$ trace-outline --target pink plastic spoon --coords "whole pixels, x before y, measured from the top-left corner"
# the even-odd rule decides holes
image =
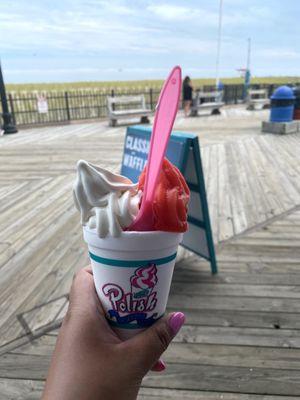
[[[153,229],[153,216],[152,207],[157,181],[161,168],[167,145],[172,129],[177,112],[180,95],[181,85],[181,67],[175,66],[165,82],[160,94],[155,114],[153,128],[151,136],[150,147],[147,163],[147,170],[141,207],[137,216],[128,230],[133,231],[147,231]]]

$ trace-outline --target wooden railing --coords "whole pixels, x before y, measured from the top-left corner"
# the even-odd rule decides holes
[[[160,89],[158,87],[148,89],[120,88],[114,90],[88,89],[64,91],[51,91],[39,92],[35,91],[27,92],[10,92],[8,95],[9,105],[14,121],[17,126],[24,126],[40,124],[62,123],[66,123],[70,121],[107,118],[107,107],[106,102],[107,96],[135,95],[144,94],[147,107],[154,111],[159,94]],[[243,101],[244,97],[244,86],[240,84],[224,84],[223,98],[224,104],[236,104]],[[268,84],[269,85],[252,85],[251,88],[256,89],[260,89],[267,88],[269,97],[277,86]],[[47,105],[47,112],[40,112],[38,105],[38,99],[42,98],[46,99]],[[194,88],[205,92],[210,92],[215,90],[215,86],[209,85]]]

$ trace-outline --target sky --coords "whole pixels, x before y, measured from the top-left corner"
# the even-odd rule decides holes
[[[91,81],[155,79],[163,79],[173,65],[180,64],[184,74],[188,74],[192,77],[215,77],[216,61],[219,0],[40,0],[0,0],[0,56],[6,83]],[[247,38],[251,37],[252,44],[251,61],[252,76],[300,75],[300,49],[299,30],[300,0],[223,0],[223,22],[220,67],[220,76],[225,77],[238,76],[237,69],[246,66]]]

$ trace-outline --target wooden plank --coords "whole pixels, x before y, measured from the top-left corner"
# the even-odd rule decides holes
[[[38,305],[31,310],[30,310],[18,315],[19,321],[21,317],[22,320],[26,325],[30,331],[30,332],[34,332],[39,329],[43,328],[54,322],[57,318],[61,311],[65,306],[66,303],[68,303],[66,295],[55,299],[45,302],[44,301],[42,305]]]
[[[65,285],[68,284],[70,286],[74,272],[74,261],[77,265],[78,260],[78,256],[82,251],[79,246],[77,251],[67,248],[66,253],[53,253],[43,261],[42,265],[49,264],[49,260],[53,259],[53,265],[50,271],[45,270],[43,276],[38,269],[31,272],[31,278],[34,279],[34,285],[29,285],[27,278],[22,282],[23,296],[15,299],[13,305],[17,313],[23,315],[23,311],[31,310],[34,305],[38,306],[48,301],[46,300],[51,300],[51,296],[57,297],[65,294],[65,292],[59,294],[56,290],[62,277],[64,278],[65,271],[70,271],[69,275],[69,279],[65,281]],[[12,310],[10,305],[2,316],[1,339],[9,341],[19,333],[24,332],[23,327],[17,319],[11,314]],[[26,323],[33,331],[54,321],[58,315],[55,308],[51,310],[51,314],[44,313],[40,314],[39,307],[29,313],[26,317]],[[63,273],[63,267],[65,270]]]
[[[282,160],[284,163],[285,171],[288,172],[289,177],[295,178],[300,171],[299,163],[297,163],[297,147],[299,144],[299,140],[297,133],[296,135],[292,135],[288,138],[281,136],[275,141],[273,136],[271,139],[272,146],[271,146],[271,152],[276,152],[276,159]],[[259,139],[267,145],[270,140],[263,136]]]
[[[220,283],[216,284],[212,283],[201,283],[189,282],[188,287],[188,292],[191,297],[198,296],[228,296],[232,297],[236,296],[241,297],[256,297],[287,298],[300,299],[300,293],[299,286],[294,286],[290,285],[286,286],[276,285],[260,285]],[[186,283],[178,282],[172,282],[172,294],[180,295],[186,293],[187,289]]]
[[[254,263],[258,264],[261,263],[269,263],[280,264],[281,266],[285,263],[289,264],[293,264],[299,265],[299,251],[296,243],[292,251],[288,246],[279,248],[275,246],[266,247],[266,245],[264,249],[259,249],[259,247],[254,244],[249,246],[236,243],[231,243],[231,245],[224,249],[218,255],[218,259],[222,262],[227,262],[235,260],[235,262]]]
[[[218,241],[227,240],[234,235],[234,231],[232,217],[232,213],[230,197],[228,175],[227,161],[225,147],[220,145],[218,148],[218,203],[223,205],[218,208],[218,235],[219,233]]]
[[[214,365],[227,367],[228,365],[236,367],[255,368],[287,369],[300,370],[300,349],[289,349],[275,348],[239,346],[237,345],[229,346],[217,344],[200,344],[178,343],[173,343],[164,354],[163,358],[166,363],[181,363],[195,365]]]
[[[217,220],[218,212],[218,146],[212,146],[210,150],[209,166],[208,173],[208,179],[206,189],[208,200],[209,212],[211,223],[212,230],[214,241],[217,241],[218,237],[218,224]]]
[[[10,208],[7,212],[0,214],[0,223],[4,225],[6,221],[8,225],[1,233],[1,237],[12,234],[12,232],[16,230],[17,223],[23,224],[27,219],[32,218],[32,215],[34,215],[35,210],[32,206],[33,202],[36,206],[38,211],[44,205],[43,200],[49,201],[49,192],[53,194],[51,197],[55,195],[55,187],[59,191],[65,186],[66,182],[66,178],[64,176],[53,179],[49,182],[49,179],[45,179],[40,183],[39,188],[40,192],[30,191],[30,194],[26,193],[26,196],[15,204],[15,206]]]
[[[35,355],[31,355],[13,354],[7,353],[2,355],[0,359],[0,378],[20,379],[33,380],[45,380],[46,378],[51,358],[50,354],[46,356]],[[30,365],[30,368],[27,367]]]
[[[54,349],[56,342],[57,337],[53,335],[46,334],[39,337],[37,338],[19,346],[9,351],[9,354],[19,354],[28,355],[47,356],[51,355],[54,350]]]
[[[138,400],[172,399],[177,400],[187,399],[194,400],[279,400],[277,396],[228,393],[222,393],[204,391],[174,390],[170,389],[148,388],[142,387],[139,392]],[[11,399],[12,400],[39,400],[41,397],[44,385],[44,381],[39,381],[15,379],[0,379],[0,392],[5,400]],[[280,396],[280,400],[295,400],[295,397],[285,396]]]
[[[235,156],[235,146],[230,143],[226,145],[226,150],[228,163],[229,179],[230,187],[229,191],[231,195],[231,207],[233,218],[234,233],[237,234],[243,231],[247,228],[247,221],[243,204],[241,197],[240,199],[241,189],[239,183],[239,171],[240,167],[237,163]]]
[[[69,194],[67,188],[71,186],[70,185],[57,191],[56,194],[50,197],[51,206],[48,204],[49,200],[45,200],[40,203],[37,203],[36,208],[36,212],[34,211],[34,207],[30,206],[32,210],[22,217],[18,218],[6,229],[2,232],[0,237],[9,238],[15,251],[17,251],[24,246],[22,246],[24,239],[30,241],[46,228],[51,222],[55,223],[57,217],[63,210],[73,206],[69,200]],[[38,214],[42,211],[43,218]],[[16,229],[19,223],[21,229]]]
[[[283,211],[270,191],[269,186],[268,179],[266,175],[267,167],[264,162],[264,160],[261,156],[260,151],[256,144],[255,138],[251,138],[247,143],[247,149],[250,163],[257,180],[257,187],[259,194],[262,199],[265,209],[266,214],[269,218],[279,214]]]
[[[264,189],[261,185],[257,175],[257,171],[255,167],[255,161],[250,155],[250,150],[251,142],[247,141],[240,141],[239,144],[240,161],[244,168],[246,174],[246,178],[249,185],[248,190],[252,196],[252,200],[253,208],[251,209],[253,221],[254,225],[259,223],[265,221],[273,215],[270,212],[268,203],[267,203],[265,198]]]
[[[228,272],[226,269],[227,264],[219,264],[219,273],[217,276],[213,276],[206,270],[199,265],[198,268],[191,270],[187,268],[185,270],[181,268],[176,268],[174,273],[172,282],[192,282],[211,283],[215,285],[219,283],[245,284],[249,283],[251,285],[277,285],[279,281],[283,285],[300,285],[300,272],[296,264],[293,269],[290,265],[288,270],[286,270],[284,265],[280,266],[277,266],[278,271],[275,270],[268,265],[261,264],[256,268],[251,265],[249,266],[246,264],[242,266],[245,272],[237,270],[238,269],[231,266],[233,265],[228,266]],[[268,267],[266,274],[263,270]],[[243,264],[239,264],[240,267]]]
[[[142,387],[139,393],[138,400],[151,400],[160,399],[169,400],[167,399],[180,400],[184,399],[191,400],[294,400],[296,397],[286,396],[279,396],[260,395],[240,393],[231,393],[211,391],[199,391],[178,389],[174,390],[170,389],[152,388]]]
[[[300,348],[300,339],[298,330],[273,329],[253,328],[218,327],[213,327],[184,325],[184,326],[174,340],[176,342],[192,343],[213,344],[236,345],[246,346],[265,347],[292,348]]]
[[[40,400],[42,393],[44,385],[43,381],[32,380],[14,379],[5,379],[1,378],[0,381],[0,387],[1,399],[6,400]]]
[[[294,258],[292,254],[287,255],[283,254],[281,256],[277,254],[274,258],[268,254],[264,256],[260,253],[258,258],[253,257],[253,248],[250,248],[251,254],[244,252],[243,256],[238,256],[236,246],[232,246],[232,242],[217,252],[217,256],[221,274],[211,278],[218,280],[218,276],[226,278],[226,273],[242,273],[257,274],[261,273],[272,274],[297,274],[300,270],[299,259],[296,254]],[[201,259],[194,256],[189,256],[183,264],[181,261],[175,269],[175,274],[178,268],[189,271],[198,271],[207,272],[207,268],[208,264],[207,261]],[[255,250],[259,250],[257,246]]]
[[[191,296],[188,294],[182,294],[180,295],[173,293],[168,302],[169,307],[181,309],[183,310],[191,308],[198,309],[214,310],[218,309],[227,310],[252,311],[275,312],[285,312],[300,313],[300,304],[298,299],[252,297],[234,296],[203,296],[199,295],[195,296]],[[185,293],[189,292],[187,284]]]
[[[253,227],[259,222],[260,222],[258,209],[255,198],[252,191],[258,191],[256,186],[254,190],[250,185],[249,172],[246,168],[247,162],[249,155],[244,151],[244,147],[241,141],[237,141],[234,145],[236,150],[232,153],[236,160],[236,165],[238,166],[237,173],[238,181],[238,185],[240,192],[239,196],[243,205],[246,221],[247,219],[247,228]],[[255,178],[256,177],[251,170],[250,175]]]
[[[143,381],[144,386],[180,389],[184,386],[188,390],[206,390],[269,394],[300,395],[300,382],[298,382],[299,370],[261,368],[227,366],[207,365],[174,364],[169,362],[167,370],[162,374],[150,374],[145,377]],[[50,360],[50,357],[32,355],[12,354],[6,354],[0,358],[0,377],[13,379],[40,380],[45,379]],[[31,365],[29,370],[27,365]]]
[[[211,147],[201,147],[201,140],[200,142],[200,148],[202,164],[206,191],[207,191],[208,182],[209,170],[209,161],[210,157]]]
[[[280,181],[277,175],[277,171],[272,169],[272,166],[266,156],[263,149],[261,148],[259,140],[252,140],[253,150],[257,156],[260,164],[261,173],[260,178],[263,183],[263,187],[265,188],[265,192],[274,212],[274,215],[278,215],[286,210],[291,206],[288,204],[285,206],[282,202],[281,196],[278,196],[278,190],[281,186]],[[268,172],[266,175],[266,170]]]
[[[243,142],[244,150],[247,154],[245,161],[248,166],[248,171],[250,183],[252,187],[253,195],[255,198],[255,203],[257,207],[257,214],[261,216],[261,221],[263,221],[273,217],[275,213],[274,205],[270,201],[267,196],[268,191],[265,185],[264,174],[264,170],[262,169],[260,159],[258,159],[256,152],[253,147],[253,139],[249,140]]]
[[[298,313],[262,312],[258,310],[252,311],[248,311],[215,309],[213,312],[209,309],[193,309],[180,307],[174,308],[168,306],[168,312],[174,312],[180,310],[184,311],[188,324],[193,325],[201,325],[213,327],[214,326],[250,328],[260,328],[283,329],[288,329],[292,330],[296,329],[300,329],[300,314]]]
[[[1,291],[0,295],[1,303],[1,324],[2,340],[7,334],[7,339],[10,340],[15,328],[15,323],[13,323],[13,329],[7,322],[8,318],[11,318],[13,311],[20,313],[22,306],[22,311],[26,311],[25,307],[32,308],[35,303],[40,304],[45,301],[45,291],[51,294],[51,281],[57,284],[60,280],[62,268],[72,268],[72,263],[69,265],[64,264],[65,260],[66,254],[73,254],[78,258],[72,247],[68,247],[72,242],[77,240],[78,236],[74,238],[65,235],[65,229],[72,226],[76,229],[77,222],[69,219],[69,215],[65,213],[63,218],[61,218],[61,225],[59,231],[55,225],[53,225],[44,233],[43,237],[37,239],[38,251],[32,254],[27,255],[23,253],[20,254],[20,259],[16,256],[9,266],[8,263],[3,269],[6,279],[1,279]],[[41,289],[43,294],[38,297],[37,288]],[[52,251],[49,253],[46,243],[51,246]],[[45,285],[44,277],[48,277],[47,282],[49,286]],[[80,247],[77,249],[81,252],[84,250]],[[11,333],[7,332],[9,328],[12,329]],[[28,300],[31,294],[31,304]],[[32,246],[36,245],[33,240]],[[48,257],[44,255],[48,253]],[[51,236],[51,241],[48,240]]]
[[[221,392],[249,393],[265,395],[281,395],[300,396],[300,392],[299,371],[258,368],[247,368],[227,366],[226,368],[217,366],[203,365],[169,364],[167,370],[162,374],[151,374],[146,376],[143,381],[143,385],[149,387],[175,389],[180,389],[184,388],[190,390],[203,390]]]
[[[216,365],[250,367],[285,369],[291,369],[300,370],[300,350],[296,349],[256,347],[258,348],[234,345],[233,346],[206,344],[172,343],[163,357],[166,362],[177,363],[185,363],[199,365]],[[56,341],[56,336],[45,335],[29,343],[27,343],[13,350],[9,354],[48,356],[53,352]]]
[[[300,192],[299,194],[300,187],[297,189],[297,182],[291,181],[290,178],[286,172],[289,166],[289,164],[286,159],[282,160],[280,151],[276,151],[273,146],[269,146],[264,137],[261,137],[259,141],[260,145],[264,151],[264,153],[270,164],[270,169],[273,169],[277,174],[278,183],[281,182],[277,187],[283,188],[283,190],[277,190],[278,196],[280,196],[285,207],[285,209],[289,209],[300,202]]]
[[[0,212],[3,213],[7,210],[12,208],[16,209],[21,202],[31,194],[31,193],[41,189],[41,187],[49,184],[51,178],[46,178],[38,180],[25,180],[17,186],[16,190],[12,190],[6,193],[6,196],[0,197]],[[6,224],[10,221],[5,220]],[[7,218],[8,216],[6,212]]]

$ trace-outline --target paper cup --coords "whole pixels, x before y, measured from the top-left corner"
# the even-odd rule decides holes
[[[119,238],[107,237],[103,239],[99,238],[95,230],[83,227],[84,239],[88,245],[96,290],[105,311],[108,322],[117,333],[121,339],[126,340],[150,326],[164,315],[169,293],[178,245],[182,239],[183,234],[157,231],[149,232],[123,232]]]

